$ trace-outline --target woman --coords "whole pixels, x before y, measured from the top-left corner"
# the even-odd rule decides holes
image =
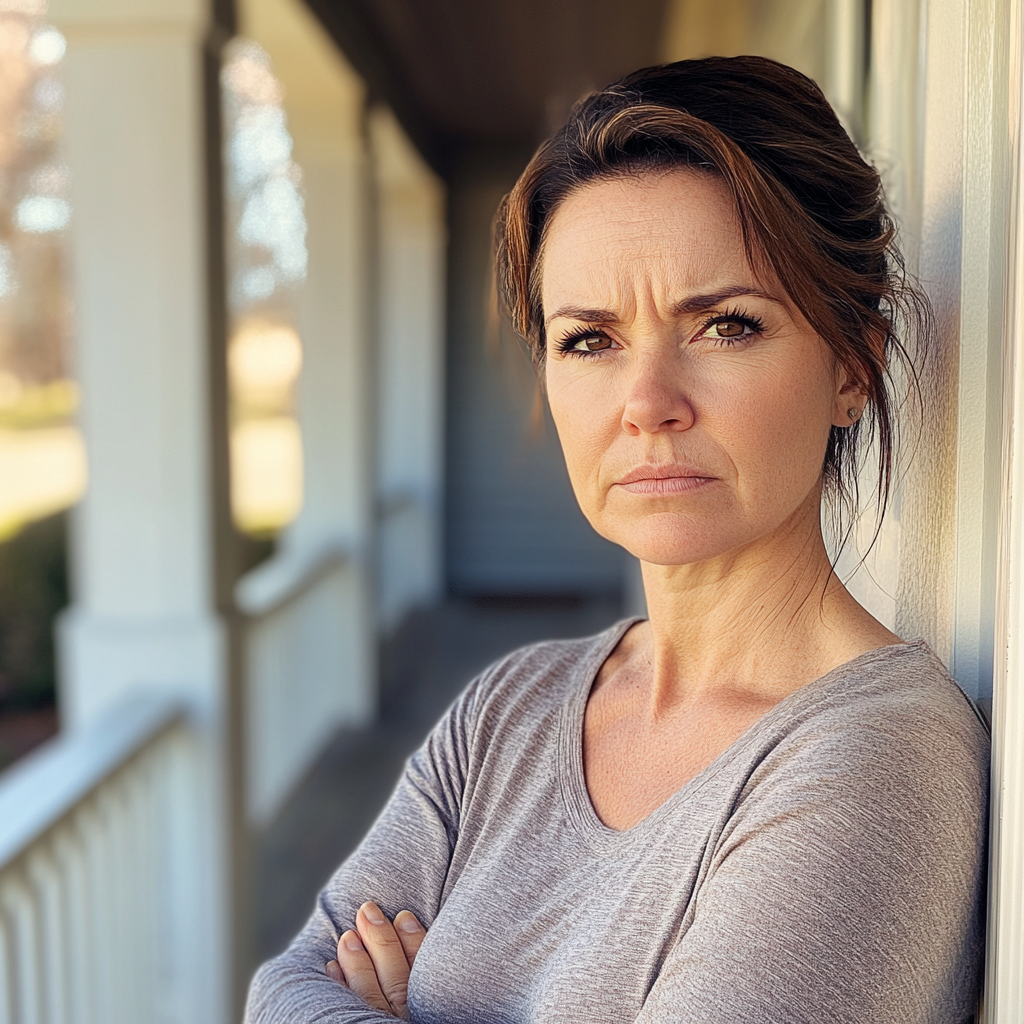
[[[889,365],[902,354],[896,311],[920,308],[903,282],[877,173],[862,160],[814,83],[771,61],[748,57],[684,62],[639,72],[583,102],[533,160],[504,204],[498,231],[499,282],[515,327],[534,349],[577,499],[594,528],[641,559],[650,619],[625,621],[593,639],[542,644],[514,653],[475,680],[412,760],[380,821],[325,888],[306,930],[254,979],[247,1019],[256,1022],[529,1022],[731,1024],[959,1024],[973,1018],[981,960],[987,737],[970,704],[923,642],[904,643],[859,606],[832,572],[821,531],[821,503],[849,512],[865,423],[874,430],[880,501],[889,494],[895,432]]]

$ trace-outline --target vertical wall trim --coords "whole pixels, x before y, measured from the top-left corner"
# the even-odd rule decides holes
[[[1010,22],[1009,128],[1011,133],[1011,187],[1007,325],[1004,368],[1004,465],[997,623],[1000,655],[995,666],[993,721],[992,813],[989,933],[985,1015],[986,1024],[1017,1024],[1024,1001],[1024,727],[1024,481],[1024,213],[1021,148],[1021,107],[1024,96],[1021,8],[1017,3],[1011,5]]]

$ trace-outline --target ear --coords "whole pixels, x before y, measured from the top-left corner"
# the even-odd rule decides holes
[[[868,397],[862,382],[847,371],[841,369],[838,375],[838,389],[834,401],[832,424],[837,427],[848,428],[859,422],[867,405]]]

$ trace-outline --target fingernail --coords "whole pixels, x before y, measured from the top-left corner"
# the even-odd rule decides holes
[[[399,929],[408,933],[416,933],[421,932],[422,928],[416,917],[411,912],[405,911],[396,917],[396,923]]]
[[[387,919],[376,904],[372,902],[366,902],[361,908],[364,915],[370,923],[376,926],[385,924]]]
[[[333,981],[341,981],[341,971],[337,961],[332,961],[325,964],[325,972]]]
[[[355,931],[350,930],[342,936],[342,940],[349,951],[356,952],[361,951],[363,947],[360,939],[358,935]]]

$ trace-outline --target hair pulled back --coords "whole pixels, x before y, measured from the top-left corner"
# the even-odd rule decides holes
[[[911,382],[917,377],[899,333],[906,326],[927,333],[928,311],[925,300],[907,281],[877,170],[863,159],[816,83],[793,69],[765,58],[747,56],[684,61],[640,70],[575,105],[565,126],[540,147],[500,207],[496,227],[497,282],[500,300],[516,331],[529,345],[538,369],[543,365],[546,346],[540,284],[544,237],[552,216],[568,196],[590,182],[686,166],[714,174],[727,185],[736,204],[748,258],[755,273],[773,275],[826,344],[839,364],[863,389],[869,399],[865,415],[850,427],[831,427],[822,478],[839,524],[857,514],[859,449],[874,439],[878,458],[876,494],[879,512],[884,511],[892,487],[898,438],[898,402],[891,371],[895,362],[903,365]]]

